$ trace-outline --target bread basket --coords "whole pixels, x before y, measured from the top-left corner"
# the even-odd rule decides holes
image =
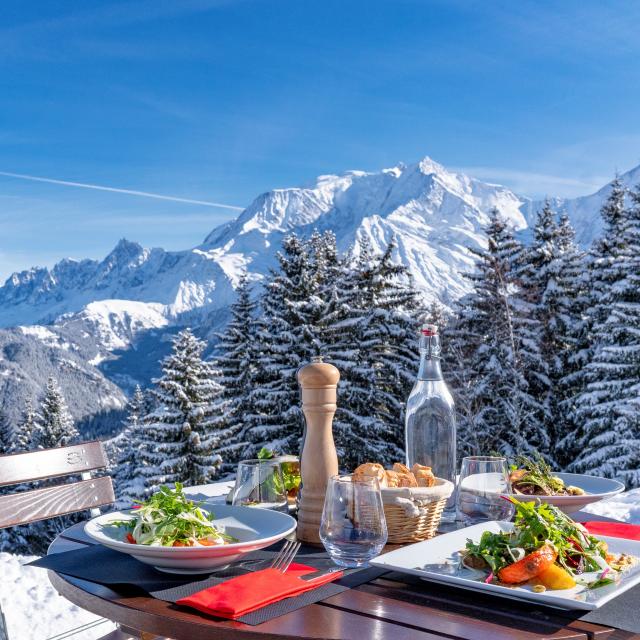
[[[388,532],[388,544],[407,544],[432,538],[436,533],[446,503],[454,488],[451,482],[437,477],[435,486],[429,487],[419,487],[381,488],[381,492]]]

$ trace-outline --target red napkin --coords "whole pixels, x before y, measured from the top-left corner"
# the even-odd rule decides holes
[[[582,523],[591,534],[629,539],[634,540],[640,540],[640,526],[636,525],[621,523],[598,521],[590,521]]]
[[[332,573],[307,581],[300,580],[300,576],[318,571],[314,568],[303,564],[292,563],[285,574],[273,569],[266,569],[241,575],[177,601],[177,604],[191,607],[208,614],[230,619],[236,619],[253,611],[286,598],[301,594],[341,577],[343,572]]]

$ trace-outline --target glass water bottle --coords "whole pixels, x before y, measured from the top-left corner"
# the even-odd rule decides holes
[[[427,324],[421,328],[420,345],[421,360],[417,380],[407,401],[405,425],[405,441],[407,466],[411,467],[415,463],[431,467],[435,476],[449,480],[456,484],[456,427],[453,397],[443,379],[441,368],[441,350],[437,325]],[[450,522],[455,519],[455,495],[451,495],[446,505],[442,520]]]

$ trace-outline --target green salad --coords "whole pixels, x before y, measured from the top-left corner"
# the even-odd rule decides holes
[[[124,539],[129,543],[156,546],[184,547],[224,545],[238,540],[218,530],[213,523],[214,514],[201,508],[202,502],[195,502],[184,495],[182,483],[175,483],[175,489],[164,486],[146,501],[136,501],[130,519],[112,522],[109,526],[125,529]]]
[[[508,498],[516,508],[513,531],[497,533],[485,530],[478,542],[468,541],[462,555],[462,563],[467,568],[486,571],[489,575],[485,581],[507,584],[534,583],[538,588],[565,589],[579,584],[592,588],[613,583],[619,578],[620,573],[636,564],[636,559],[625,554],[617,555],[609,553],[606,543],[592,535],[580,524],[575,522],[557,507],[547,503],[521,502],[513,498]]]

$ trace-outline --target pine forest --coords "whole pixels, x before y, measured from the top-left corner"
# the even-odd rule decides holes
[[[318,356],[336,365],[341,374],[334,433],[341,466],[346,470],[371,459],[387,464],[403,459],[404,405],[418,373],[417,332],[423,322],[437,323],[442,334],[444,375],[455,397],[458,427],[458,455],[539,452],[555,469],[618,478],[630,489],[640,484],[640,187],[628,194],[617,179],[601,212],[605,230],[586,252],[578,248],[569,220],[546,205],[538,213],[530,241],[522,243],[495,209],[486,228],[486,249],[472,252],[475,266],[466,276],[471,291],[455,303],[425,302],[417,292],[406,268],[395,262],[393,242],[379,255],[363,240],[356,249],[341,255],[332,232],[285,236],[276,266],[263,283],[241,278],[226,327],[209,344],[186,327],[175,337],[171,354],[162,361],[162,374],[148,390],[138,387],[130,399],[126,419],[119,434],[106,443],[120,506],[127,506],[166,483],[202,484],[232,475],[239,460],[254,457],[263,446],[281,453],[298,454],[304,426],[295,371]],[[29,399],[16,426],[0,421],[0,454],[62,446],[79,437],[56,380],[50,377],[44,397]],[[33,541],[45,539],[42,528],[68,526],[69,518],[2,532],[0,549],[42,552]]]

